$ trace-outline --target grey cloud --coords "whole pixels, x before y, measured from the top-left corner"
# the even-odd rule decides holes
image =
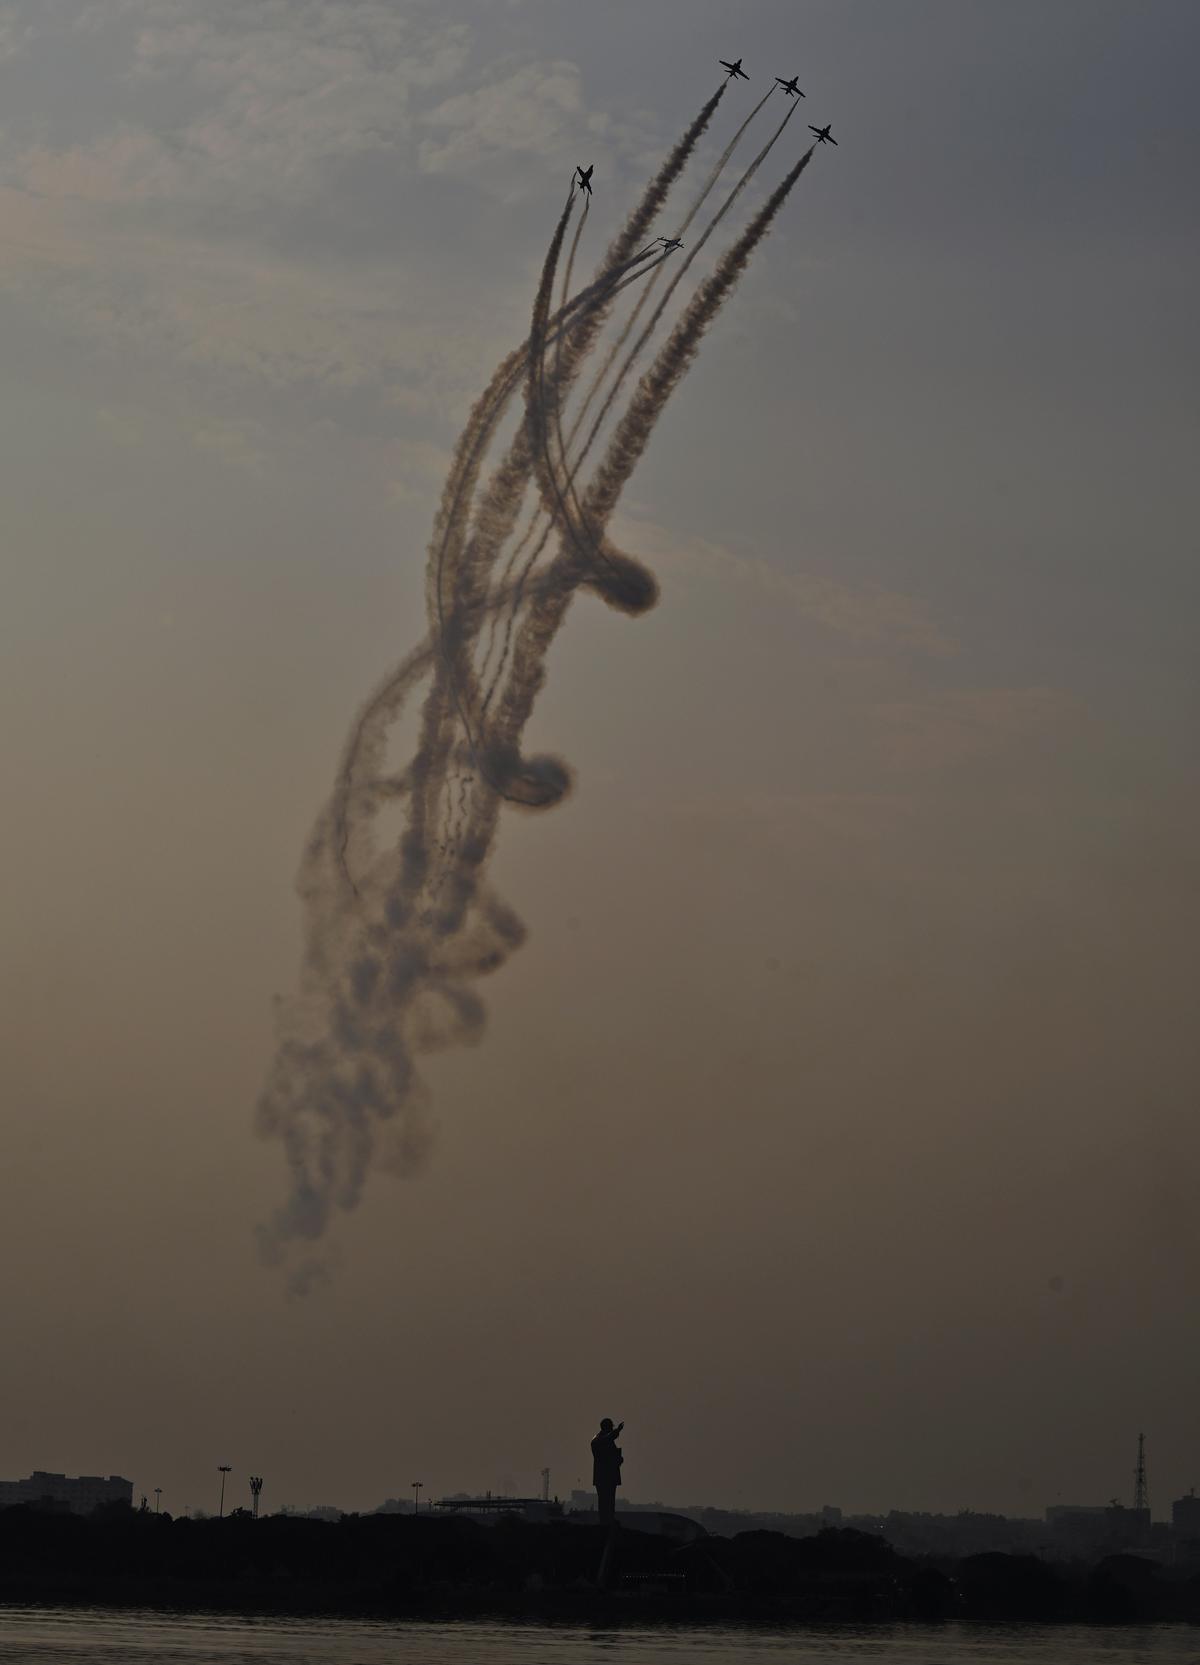
[[[497,155],[529,153],[542,158],[554,158],[569,171],[571,164],[567,162],[583,105],[580,72],[573,63],[525,64],[505,77],[467,93],[455,94],[421,117],[421,123],[439,136],[422,139],[418,151],[421,167],[435,173],[475,168]]]
[[[874,712],[881,725],[880,746],[888,766],[897,770],[941,770],[1038,738],[1056,741],[1078,722],[1083,712],[1079,700],[1064,690],[1046,687],[958,689],[913,700],[899,700],[878,705]]]
[[[128,44],[128,72],[118,125],[59,153],[43,145],[9,163],[8,175],[42,194],[122,201],[218,199],[228,209],[240,199],[263,197],[277,202],[306,197],[321,186],[324,164],[373,151],[395,150],[407,132],[412,94],[446,84],[461,71],[471,41],[468,27],[372,4],[193,8],[147,0],[140,6],[112,14],[109,23],[133,21],[141,25]],[[187,87],[186,118],[171,126],[150,117],[140,125],[135,116],[147,83],[174,78]]]
[[[657,523],[634,517],[623,517],[619,535],[622,542],[643,549],[655,567],[686,582],[690,579],[749,587],[778,600],[831,633],[857,643],[883,645],[939,657],[954,654],[956,646],[920,599],[866,584],[853,585],[824,574],[787,568],[695,535],[677,534]]]

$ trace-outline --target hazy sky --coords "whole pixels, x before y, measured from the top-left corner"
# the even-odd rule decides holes
[[[4,821],[0,1286],[8,1363],[0,1473],[121,1471],[172,1508],[215,1506],[219,1461],[267,1476],[263,1502],[367,1507],[419,1480],[442,1490],[588,1484],[587,1442],[601,1414],[624,1419],[628,1495],[739,1506],[1040,1510],[1129,1493],[1138,1429],[1146,1430],[1155,1508],[1199,1482],[1197,1326],[1197,460],[1196,5],[1085,0],[607,0],[25,0],[0,6],[0,279]],[[705,160],[777,72],[809,94],[747,206],[801,153],[800,121],[835,125],[661,425],[626,498],[620,538],[660,575],[662,604],[636,623],[581,599],[556,645],[530,742],[568,757],[578,788],[554,813],[504,821],[494,881],[531,928],[528,942],[487,986],[487,1036],[429,1068],[437,1139],[419,1177],[377,1179],[333,1234],[331,1274],[302,1300],[256,1260],[252,1230],[284,1194],[282,1152],[253,1135],[253,1107],[272,1054],[274,997],[294,988],[301,942],[294,871],[357,703],[423,631],[423,551],[452,443],[497,359],[520,339],[571,167],[594,161],[596,194],[582,256],[590,269],[643,181],[739,53],[753,78],[727,94]]]

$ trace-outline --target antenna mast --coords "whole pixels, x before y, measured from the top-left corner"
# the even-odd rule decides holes
[[[1139,1433],[1137,1462],[1135,1472],[1135,1485],[1133,1507],[1136,1510],[1150,1511],[1150,1500],[1146,1470],[1144,1447],[1145,1438],[1144,1433]]]

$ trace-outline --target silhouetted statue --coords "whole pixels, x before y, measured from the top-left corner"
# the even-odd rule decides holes
[[[622,1453],[615,1441],[624,1427],[623,1421],[615,1426],[610,1418],[603,1418],[598,1433],[591,1441],[593,1460],[593,1483],[597,1493],[599,1518],[603,1522],[612,1522],[615,1518],[615,1492],[621,1481]]]

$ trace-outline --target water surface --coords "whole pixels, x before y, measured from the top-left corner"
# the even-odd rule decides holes
[[[780,1631],[734,1628],[573,1628],[490,1622],[431,1623],[347,1620],[301,1620],[78,1609],[0,1609],[0,1665],[28,1661],[40,1665],[92,1664],[211,1665],[445,1665],[479,1661],[486,1665],[741,1665],[934,1665],[1199,1665],[1200,1630],[1179,1626],[1111,1627],[924,1626],[904,1625]]]

